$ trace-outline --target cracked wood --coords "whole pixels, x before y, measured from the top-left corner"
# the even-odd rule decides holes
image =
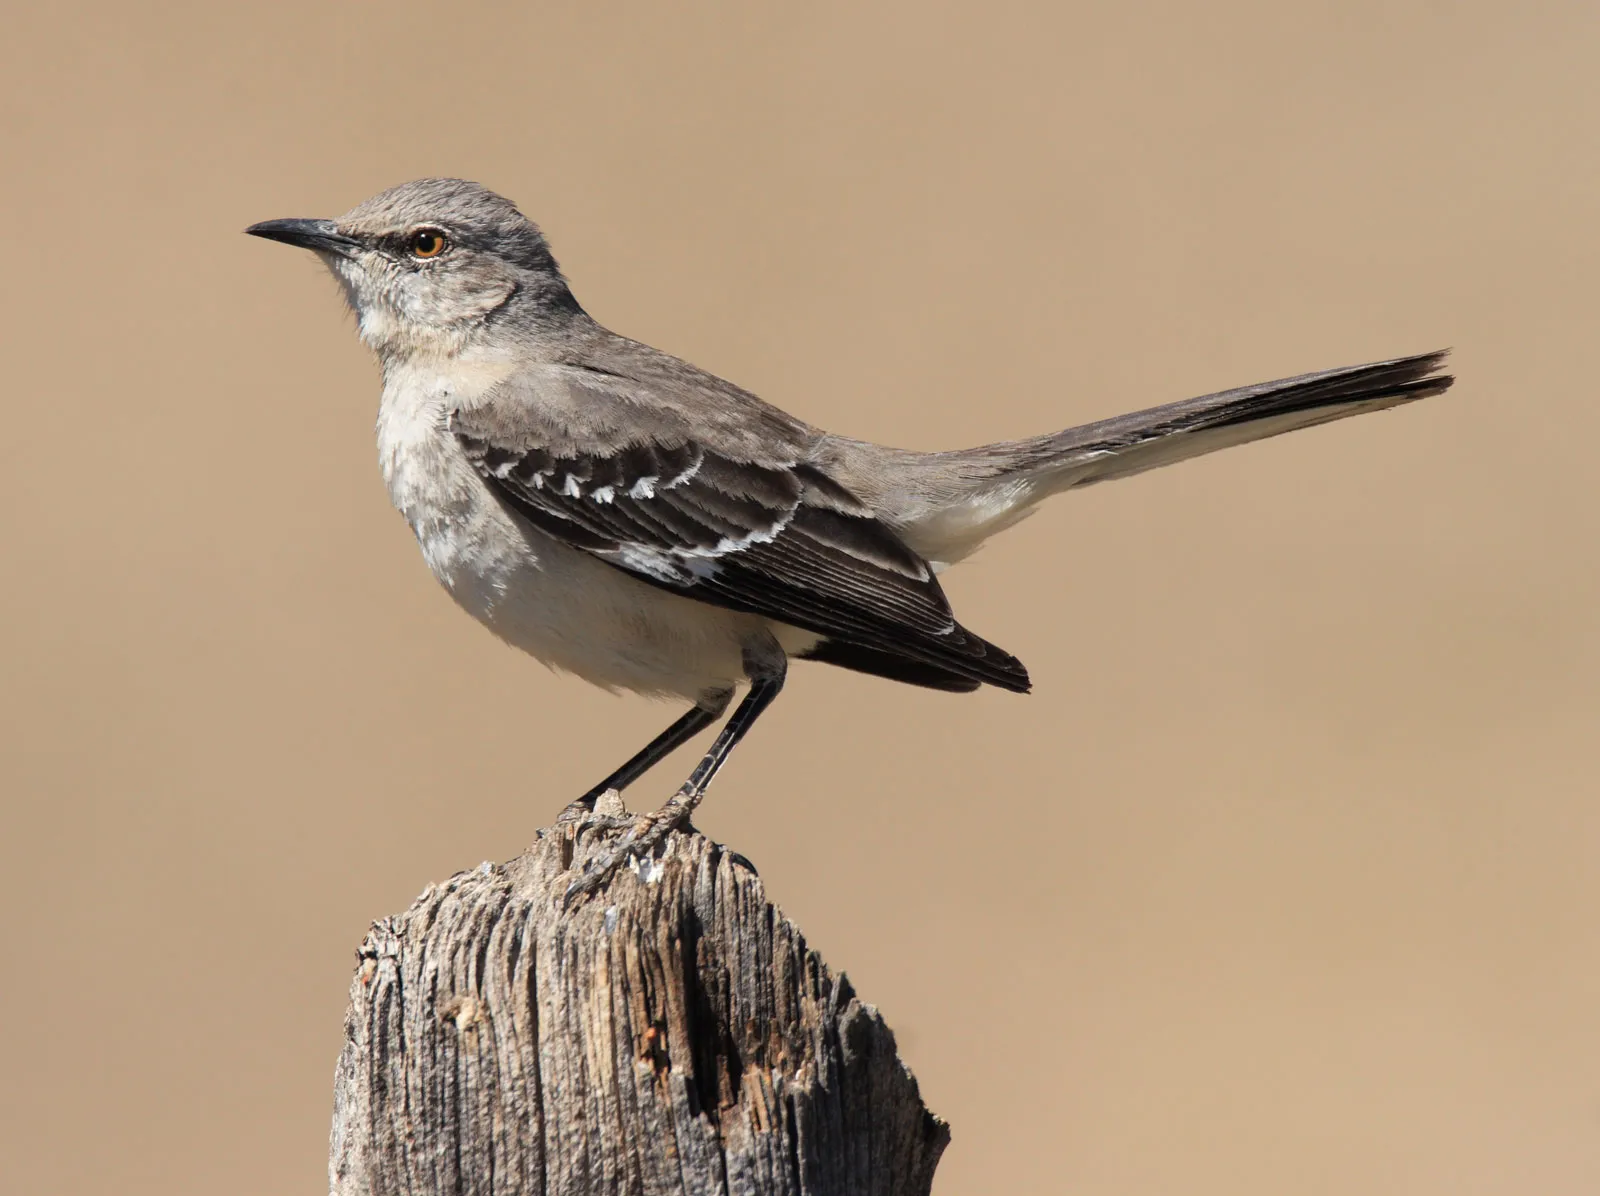
[[[949,1130],[921,1104],[915,1080],[898,1058],[892,1032],[769,901],[749,864],[696,833],[672,835],[663,855],[564,915],[559,904],[575,864],[606,847],[615,825],[594,819],[542,832],[527,853],[503,866],[487,865],[427,889],[405,913],[376,923],[360,949],[336,1080],[329,1183],[336,1196],[400,1193],[488,1196],[926,1196]]]

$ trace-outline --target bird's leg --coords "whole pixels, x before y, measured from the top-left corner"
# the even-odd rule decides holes
[[[721,716],[732,701],[732,688],[707,691],[694,706],[619,768],[568,806],[557,822],[576,821],[595,809],[598,799],[609,790],[622,791],[678,747]]]
[[[590,864],[583,875],[569,886],[563,902],[568,905],[600,888],[631,855],[648,856],[673,831],[686,823],[728,755],[781,690],[786,676],[787,660],[781,648],[771,638],[745,648],[744,663],[751,687],[697,767],[680,788],[658,811],[640,817],[615,848]]]

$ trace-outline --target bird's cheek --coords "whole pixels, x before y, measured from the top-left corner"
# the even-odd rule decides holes
[[[319,255],[339,283],[346,302],[359,316],[371,306],[370,279],[357,263],[341,256],[331,255]]]
[[[437,278],[423,277],[414,295],[416,305],[414,309],[419,319],[425,316],[429,321],[444,326],[476,321],[505,302],[515,288],[511,281],[476,281],[469,287],[451,284],[453,280],[443,277]]]
[[[382,304],[373,304],[365,306],[357,306],[359,329],[362,340],[371,348],[381,355],[388,351],[393,351],[405,338],[402,324],[388,307]]]

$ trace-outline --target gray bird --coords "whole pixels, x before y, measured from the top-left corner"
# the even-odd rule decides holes
[[[782,688],[790,658],[812,659],[932,689],[966,693],[984,684],[1027,693],[1030,678],[1019,660],[957,623],[936,575],[1057,492],[1141,472],[1230,446],[1439,394],[1451,386],[1440,352],[1308,374],[1214,394],[1026,439],[940,453],[899,449],[829,434],[682,360],[604,329],[578,305],[541,232],[506,199],[467,180],[419,179],[377,195],[337,219],[283,219],[254,224],[247,233],[314,250],[339,281],[384,374],[376,440],[390,498],[412,527],[430,569],[458,603],[509,644],[605,688],[689,699],[692,709],[574,804],[591,809],[606,790],[620,790],[726,711],[739,684],[750,688],[691,776],[660,810],[644,816],[569,890],[569,898],[596,888],[632,853],[648,854],[693,811],[728,754]]]

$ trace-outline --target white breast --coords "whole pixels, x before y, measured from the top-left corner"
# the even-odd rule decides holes
[[[721,610],[637,581],[612,566],[549,537],[509,513],[483,483],[446,426],[447,414],[460,402],[440,378],[414,371],[388,377],[377,423],[380,463],[392,502],[410,524],[430,570],[463,608],[503,639],[547,663],[607,688],[690,698],[743,681],[742,644],[753,635],[772,629],[792,652],[810,645],[817,637],[752,616]]]
[[[490,590],[482,595],[482,611],[467,605],[481,619],[495,602],[496,580],[517,564],[513,543],[507,538],[504,513],[494,508],[481,480],[458,449],[446,425],[452,397],[442,384],[430,379],[408,376],[386,387],[376,426],[380,464],[391,501],[411,526],[431,570],[466,605],[464,592],[487,582]]]

